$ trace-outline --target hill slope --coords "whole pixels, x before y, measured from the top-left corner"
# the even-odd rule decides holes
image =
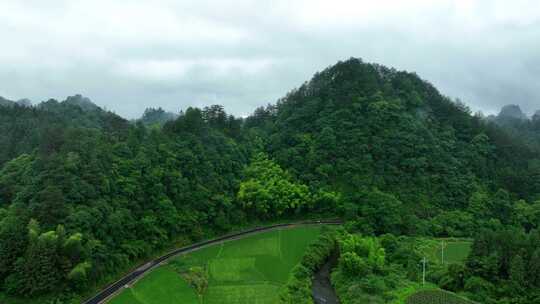
[[[430,218],[444,211],[472,211],[471,198],[494,192],[501,188],[508,190],[522,198],[534,199],[540,191],[538,169],[530,164],[538,161],[539,154],[520,140],[512,138],[500,127],[486,122],[480,117],[472,115],[467,107],[442,95],[431,85],[414,74],[398,71],[373,64],[368,64],[354,58],[328,68],[272,106],[258,110],[246,122],[247,127],[265,134],[267,150],[280,165],[311,186],[336,189],[345,194],[345,206],[349,206],[347,213],[363,213],[354,206],[364,205],[365,191],[375,188],[392,194],[406,206],[405,211],[410,218]],[[488,214],[505,222],[506,214]],[[508,193],[503,191],[499,194],[510,200]],[[448,225],[447,219],[441,218],[441,224]],[[453,214],[459,218],[465,214]]]
[[[79,95],[68,97],[63,103],[52,99],[41,103],[34,107],[14,102],[10,104],[0,104],[0,127],[3,131],[0,135],[0,164],[16,157],[23,153],[31,153],[34,149],[39,148],[46,151],[55,148],[54,145],[59,145],[64,132],[68,132],[70,128],[77,128],[94,129],[112,134],[120,134],[126,131],[127,121],[112,113],[103,110],[94,104],[90,100]]]

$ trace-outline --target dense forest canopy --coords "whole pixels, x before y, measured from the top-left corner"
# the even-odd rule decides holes
[[[189,242],[255,221],[314,216],[339,216],[347,219],[349,228],[367,235],[398,234],[430,236],[476,236],[483,228],[492,231],[520,230],[517,250],[526,250],[522,263],[537,259],[526,244],[540,224],[540,118],[489,119],[473,114],[463,103],[449,99],[416,75],[352,58],[325,69],[273,105],[256,109],[252,115],[244,119],[228,114],[221,105],[186,109],[176,116],[160,109],[148,109],[141,120],[130,122],[98,107],[79,94],[61,102],[50,100],[33,107],[0,99],[0,289],[12,296],[72,298],[110,279],[131,265],[178,241]],[[485,272],[473,272],[474,277],[490,280],[489,274],[512,276],[507,264],[496,272],[487,265]],[[498,239],[497,232],[485,232],[482,239],[488,249]],[[480,255],[484,247],[476,245],[473,254]]]

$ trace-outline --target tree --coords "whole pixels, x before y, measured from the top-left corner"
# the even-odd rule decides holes
[[[80,289],[84,287],[87,281],[89,276],[89,272],[92,266],[88,261],[86,261],[76,265],[72,270],[68,273],[67,278],[72,283],[75,288]]]
[[[515,256],[511,258],[509,273],[510,273],[510,279],[515,283],[517,287],[523,286],[526,282],[526,265],[523,259],[520,255],[515,255]]]
[[[171,122],[164,127],[167,129],[172,129],[173,132],[180,133],[185,132],[198,135],[203,134],[206,130],[205,124],[202,111],[200,109],[196,108],[189,107],[184,113],[181,112],[179,116],[176,120]]]
[[[184,279],[196,290],[199,297],[202,298],[202,297],[208,286],[208,275],[206,270],[202,267],[195,266],[189,268],[188,272],[183,274]]]
[[[21,269],[17,270],[24,274],[25,286],[24,290],[30,295],[42,294],[57,289],[62,277],[60,270],[61,269],[57,263],[57,239],[58,237],[54,231],[50,231],[42,234],[35,240],[31,237],[30,243],[27,251],[25,255],[25,262]]]
[[[225,129],[227,121],[227,115],[225,111],[223,106],[219,105],[211,105],[213,106],[205,107],[202,111],[202,116],[205,122],[209,124],[211,126],[220,129]]]
[[[359,222],[368,223],[377,235],[387,233],[400,234],[403,227],[402,217],[403,213],[401,208],[402,204],[394,195],[385,193],[377,189],[361,192],[353,200],[360,208],[359,212],[360,217]]]
[[[448,267],[448,271],[447,275],[443,278],[439,284],[443,288],[449,290],[455,291],[463,289],[465,282],[464,283],[465,277],[465,270],[463,266],[459,264],[450,264]]]
[[[18,258],[22,257],[28,242],[28,232],[26,228],[26,224],[22,218],[13,215],[9,215],[0,221],[0,282],[10,274],[15,271],[15,264]]]
[[[512,202],[509,193],[505,190],[499,189],[495,194],[492,199],[493,215],[503,223],[509,223],[511,219],[512,207]]]
[[[65,199],[62,190],[57,186],[51,185],[47,185],[43,190],[39,192],[37,196],[34,200],[32,204],[33,213],[34,213],[41,224],[47,227],[53,227],[56,222],[60,219],[63,219],[68,213],[65,206]]]
[[[540,227],[540,201],[536,201],[535,203],[531,204],[528,203],[523,200],[519,200],[519,201],[515,203],[513,210],[513,216],[515,224],[524,227],[527,232]]]
[[[245,171],[246,178],[240,185],[237,197],[244,209],[251,210],[260,216],[271,218],[282,215],[287,212],[298,211],[305,207],[309,206],[311,202],[311,197],[308,187],[294,182],[289,173],[283,170],[264,154],[257,154]]]
[[[484,300],[490,297],[494,287],[493,284],[482,278],[473,276],[467,279],[465,283],[464,289],[473,295],[475,299],[479,300]]]
[[[468,203],[468,211],[478,217],[482,219],[488,219],[491,215],[491,202],[489,197],[489,193],[484,190],[478,190],[474,192],[470,196]]]
[[[532,254],[527,268],[530,279],[530,281],[531,285],[536,286],[540,286],[540,248],[537,248]]]
[[[451,236],[452,237],[461,237],[471,235],[474,230],[474,219],[472,215],[466,212],[458,211],[446,211],[448,212],[443,212],[435,217],[432,221],[432,230],[435,235],[445,237]]]
[[[370,273],[371,270],[367,262],[356,254],[355,252],[345,252],[340,258],[339,264],[342,268],[342,271],[347,275],[351,277],[360,276],[364,276]]]

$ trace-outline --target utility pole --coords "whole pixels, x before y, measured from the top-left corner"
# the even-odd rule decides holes
[[[444,264],[444,246],[445,244],[443,239],[441,242],[441,264],[445,265]]]
[[[425,284],[426,267],[426,263],[427,263],[425,256],[422,261],[423,265],[423,269],[422,282],[423,287]]]

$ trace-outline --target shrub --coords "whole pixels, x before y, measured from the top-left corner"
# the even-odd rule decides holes
[[[327,230],[322,233],[315,242],[309,245],[300,263],[294,267],[289,279],[287,283],[284,287],[280,295],[280,303],[295,304],[313,304],[311,287],[312,285],[312,278],[314,274],[325,262],[336,248],[336,233],[332,230]]]

